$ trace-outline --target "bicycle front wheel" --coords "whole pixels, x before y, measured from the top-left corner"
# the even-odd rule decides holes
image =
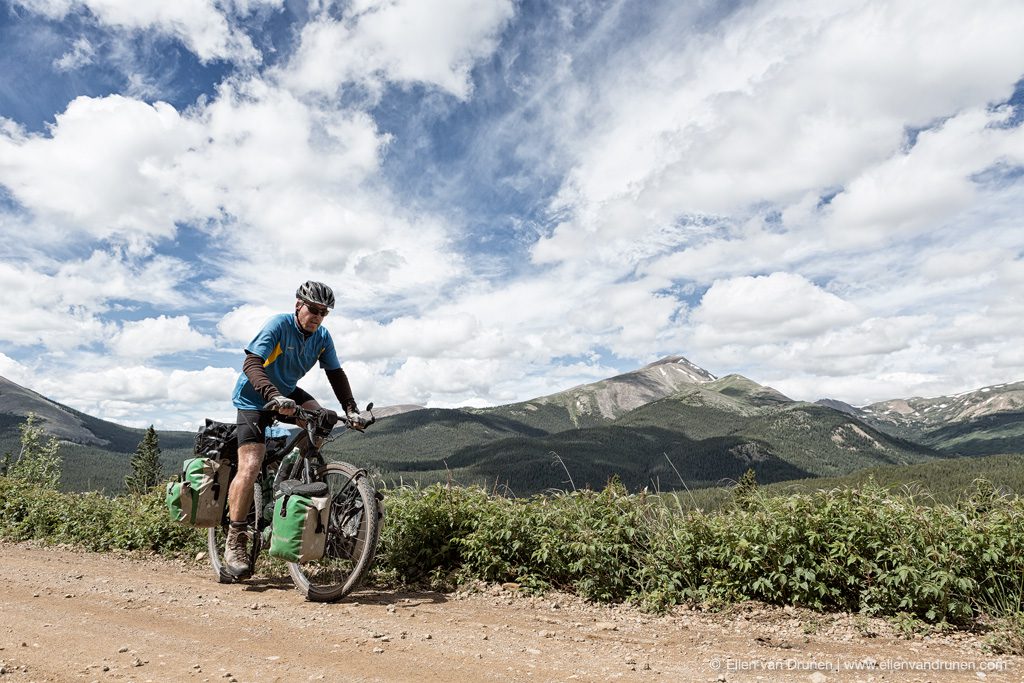
[[[308,600],[320,602],[335,601],[347,595],[359,585],[371,566],[376,549],[383,512],[375,491],[362,470],[346,463],[330,463],[320,468],[315,480],[327,483],[331,500],[328,523],[325,554],[321,559],[302,564],[289,563],[289,573],[296,587]]]

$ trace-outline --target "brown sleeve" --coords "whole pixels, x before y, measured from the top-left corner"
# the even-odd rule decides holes
[[[264,359],[257,355],[246,351],[246,355],[243,365],[243,372],[259,394],[268,402],[276,396],[280,395],[280,391],[275,387],[269,379],[264,369]]]
[[[358,412],[357,404],[354,399],[352,390],[346,374],[342,368],[331,370],[326,370],[325,372],[337,399],[346,412]]]

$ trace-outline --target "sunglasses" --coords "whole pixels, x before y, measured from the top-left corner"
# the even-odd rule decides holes
[[[304,302],[305,306],[310,313],[319,317],[326,317],[330,312],[330,310],[326,308],[318,307],[311,306],[310,304]]]

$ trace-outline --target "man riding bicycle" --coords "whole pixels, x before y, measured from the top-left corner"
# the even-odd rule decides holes
[[[359,429],[365,424],[359,414],[348,379],[340,364],[331,335],[321,324],[336,303],[332,289],[321,282],[307,281],[296,290],[295,313],[272,316],[245,349],[245,359],[234,390],[233,403],[237,410],[238,469],[229,488],[228,499],[230,521],[224,557],[227,571],[237,577],[245,576],[250,570],[246,549],[245,516],[252,503],[253,486],[266,453],[265,430],[274,421],[275,413],[292,416],[297,405],[310,410],[320,410],[319,402],[296,384],[318,361],[325,372],[337,399],[344,410],[351,426]],[[269,403],[271,409],[263,410]]]

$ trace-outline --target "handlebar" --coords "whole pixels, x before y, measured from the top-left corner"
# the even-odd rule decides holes
[[[355,429],[360,431],[375,423],[376,419],[372,412],[373,404],[371,401],[366,407],[364,412],[369,413],[369,420],[361,419],[361,426],[355,426],[355,420],[350,419],[347,414],[341,413],[336,413],[327,409],[315,410],[306,409],[296,405],[294,414],[292,414],[295,418],[303,420],[308,424],[319,424],[323,416],[333,412],[337,417],[339,422],[343,424],[349,429]],[[273,400],[263,405],[263,410],[276,410],[276,404]]]

